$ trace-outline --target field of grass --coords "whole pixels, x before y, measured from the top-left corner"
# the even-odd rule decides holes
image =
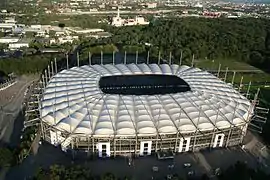
[[[262,85],[265,83],[269,83],[270,81],[270,74],[268,74],[263,72],[261,73],[236,73],[234,81],[234,83],[240,83],[242,75],[243,77],[242,83],[246,84],[250,82],[254,84],[259,83]],[[232,72],[229,72],[226,79],[226,82],[232,82],[233,74]],[[225,76],[225,73],[223,73],[219,76],[222,78],[226,77]]]
[[[197,67],[208,70],[218,70],[219,64],[221,64],[221,70],[226,70],[227,66],[229,69],[230,70],[259,70],[259,69],[244,62],[240,62],[230,59],[223,59],[211,60],[204,59],[200,60],[197,60],[199,61],[195,62],[196,67]]]
[[[270,81],[270,74],[264,72],[259,69],[244,62],[238,62],[234,60],[230,59],[222,59],[212,60],[202,59],[204,60],[199,60],[195,62],[195,66],[206,70],[215,70],[217,71],[219,67],[219,64],[221,64],[221,71],[219,78],[224,79],[225,77],[225,71],[228,66],[228,73],[225,81],[229,83],[232,82],[233,75],[233,71],[246,71],[248,72],[236,72],[235,78],[234,80],[234,84],[240,83],[242,75],[243,77],[242,83],[247,85],[250,81],[254,84],[259,82],[262,86],[265,83],[269,83]]]

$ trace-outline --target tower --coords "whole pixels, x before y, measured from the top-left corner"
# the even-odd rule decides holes
[[[120,18],[120,10],[118,5],[117,17],[118,18]]]

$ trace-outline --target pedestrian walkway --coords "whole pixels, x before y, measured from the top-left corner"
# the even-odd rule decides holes
[[[211,173],[212,168],[211,167],[202,153],[198,152],[195,152],[194,155],[196,161],[203,166],[206,171],[209,176]]]

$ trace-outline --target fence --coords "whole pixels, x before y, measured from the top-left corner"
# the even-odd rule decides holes
[[[0,84],[0,91],[4,90],[13,85],[17,82],[16,79],[11,79],[6,82],[2,84]]]

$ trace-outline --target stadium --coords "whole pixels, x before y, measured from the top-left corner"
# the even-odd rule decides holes
[[[164,150],[169,150],[175,153],[200,150],[200,149],[232,146],[241,144],[246,133],[248,125],[253,115],[254,106],[248,99],[235,90],[231,84],[227,84],[212,74],[194,67],[164,64],[143,64],[125,64],[87,65],[63,70],[49,78],[41,97],[39,104],[39,110],[42,130],[45,140],[54,145],[60,145],[63,150],[81,150],[100,157],[106,157],[122,155],[147,155]]]

